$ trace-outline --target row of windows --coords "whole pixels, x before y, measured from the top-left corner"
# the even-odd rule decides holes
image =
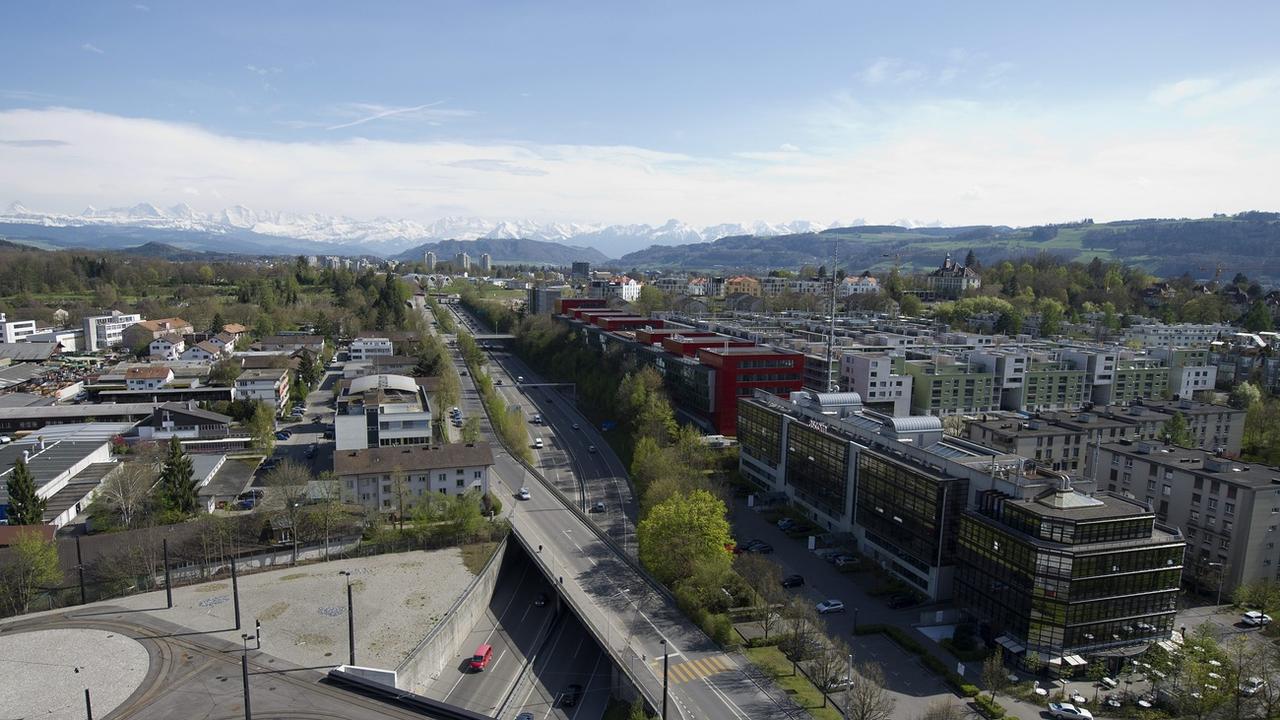
[[[941,554],[945,565],[953,557],[959,510],[964,504],[967,483],[959,480],[941,481],[869,452],[861,452],[858,457],[857,520],[864,527],[881,535],[914,557],[930,565],[937,563],[939,525],[942,521],[944,494],[948,508],[948,515],[952,520],[947,526]]]
[[[836,518],[844,516],[848,486],[847,470],[850,450],[847,442],[804,425],[791,423],[787,435],[787,461],[786,480],[808,504]]]

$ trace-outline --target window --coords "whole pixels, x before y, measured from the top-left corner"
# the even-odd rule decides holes
[[[1163,484],[1162,491],[1163,496],[1170,496],[1172,491],[1171,485],[1166,483],[1167,484]]]
[[[1153,492],[1155,491],[1157,484],[1155,480],[1149,480],[1147,484],[1147,490]],[[1128,475],[1126,474],[1126,480]]]
[[[1211,512],[1216,511],[1218,506],[1218,500],[1215,498],[1209,498],[1207,508]]]
[[[473,477],[476,479],[480,479],[482,476],[482,472],[481,470],[477,470],[473,472]]]
[[[465,482],[464,478],[457,478],[456,481],[456,487],[460,488],[464,487],[464,482]]]
[[[1199,511],[1194,511],[1194,510],[1190,512],[1190,520],[1197,523],[1200,519],[1200,515]]]
[[[1193,505],[1199,505],[1201,502],[1201,495],[1197,493],[1193,493],[1191,501]]]
[[[1225,502],[1224,505],[1224,514],[1229,515],[1234,515],[1235,504],[1231,502]]]

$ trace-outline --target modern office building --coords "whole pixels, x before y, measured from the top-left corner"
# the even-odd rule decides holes
[[[370,360],[374,357],[385,356],[391,356],[395,354],[393,341],[389,338],[383,337],[368,336],[355,338],[350,344],[348,350],[350,359],[354,361],[363,361]]]
[[[589,262],[583,261],[574,261],[571,265],[571,277],[575,279],[580,279],[584,280],[589,278],[591,274],[591,266]]]
[[[382,374],[359,377],[348,381],[340,381],[335,420],[335,447],[337,451],[357,449],[429,444],[432,439],[432,410],[425,385],[412,377]]]
[[[480,263],[479,261],[480,270],[487,275],[492,271],[492,259],[490,253],[482,253],[480,257]]]
[[[859,353],[847,352],[841,355],[840,366],[841,387],[845,390],[858,393],[867,408],[884,412],[893,416],[910,416],[913,378],[903,370],[903,357],[882,353]]]
[[[36,321],[32,320],[18,320],[14,321],[8,320],[5,313],[0,313],[0,343],[15,343],[25,341],[28,337],[37,333]]]
[[[83,318],[84,339],[84,350],[88,352],[95,352],[119,346],[123,343],[123,334],[126,329],[142,321],[141,315],[136,313],[123,313],[113,310],[110,314],[93,316],[87,316]]]
[[[958,532],[955,601],[984,622],[986,634],[1023,664],[1047,665],[1057,673],[1068,674],[1083,668],[1093,656],[1124,653],[1123,648],[1138,649],[1171,636],[1178,602],[1185,544],[1179,530],[1158,523],[1148,504],[1105,491],[1087,495],[1074,491],[1065,478],[1057,485],[1030,497],[1013,498],[994,491],[979,493],[975,504],[961,515]]]
[[[1204,450],[1184,448],[1147,440],[1103,444],[1099,449],[1098,486],[1151,504],[1158,519],[1185,528],[1187,547],[1187,579],[1203,590],[1229,593],[1239,584],[1261,579],[1280,580],[1280,471],[1273,467],[1236,461]]]

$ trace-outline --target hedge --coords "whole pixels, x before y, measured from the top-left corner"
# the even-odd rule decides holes
[[[974,701],[983,715],[992,720],[999,720],[1005,717],[1005,709],[988,696],[980,695],[974,698]]]

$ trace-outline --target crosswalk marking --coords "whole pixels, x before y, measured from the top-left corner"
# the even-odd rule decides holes
[[[722,653],[702,658],[668,665],[668,673],[670,682],[676,684],[687,682],[726,671],[733,668]],[[662,671],[662,659],[650,663],[660,678]]]

